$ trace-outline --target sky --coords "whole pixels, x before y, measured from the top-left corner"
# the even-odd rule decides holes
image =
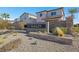
[[[9,13],[10,15],[10,20],[14,20],[15,18],[19,18],[20,15],[25,12],[30,13],[36,15],[36,11],[37,12],[45,10],[51,10],[59,8],[60,7],[0,7],[0,14],[3,13]],[[69,15],[70,15],[68,11],[70,8],[76,8],[74,7],[64,7],[64,10],[65,18]],[[79,12],[75,14],[74,23],[79,23]],[[79,11],[79,7],[75,7],[78,9]]]

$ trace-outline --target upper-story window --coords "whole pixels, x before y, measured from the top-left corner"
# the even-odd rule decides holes
[[[43,14],[40,14],[40,18],[42,15]]]
[[[23,19],[27,19],[25,16]]]
[[[51,12],[51,16],[55,16],[56,14],[56,12]]]

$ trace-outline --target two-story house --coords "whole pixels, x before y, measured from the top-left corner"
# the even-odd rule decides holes
[[[65,25],[64,21],[65,23],[64,18],[64,8],[56,8],[58,9],[50,10],[46,10],[35,13],[37,14],[37,21],[40,22],[49,22],[49,28],[51,31],[53,27],[60,26],[65,26]]]
[[[37,19],[38,18],[34,15],[29,13],[24,12],[20,17],[20,21],[23,21],[27,23],[35,23]]]
[[[24,12],[21,16],[15,19],[14,24],[17,30],[18,28],[19,30],[19,23],[22,22],[24,23],[25,26],[25,24],[36,23],[37,21],[36,22],[37,18],[35,15],[28,13]]]
[[[65,20],[64,19],[64,9],[62,8],[57,8],[59,9],[50,10],[46,10],[35,13],[37,14],[38,23],[40,20],[40,22],[43,21],[50,21],[50,22],[54,20],[59,21]]]

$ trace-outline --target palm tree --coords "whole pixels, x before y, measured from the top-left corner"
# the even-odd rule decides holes
[[[77,9],[78,8],[72,8],[68,10],[70,11],[69,12],[74,19],[74,14],[78,12]]]
[[[8,13],[5,13],[1,14],[1,17],[5,20],[8,18],[10,18],[10,15]]]
[[[4,27],[6,29],[8,26],[8,18],[10,18],[10,15],[7,13],[3,13],[0,15],[3,20],[2,19]]]

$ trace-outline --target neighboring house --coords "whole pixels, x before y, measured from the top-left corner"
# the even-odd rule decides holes
[[[16,22],[20,21],[20,18],[17,18],[13,21]]]
[[[20,17],[20,21],[23,21],[27,23],[35,23],[37,19],[38,18],[34,15],[29,13],[25,13],[25,11]]]
[[[37,18],[35,15],[28,13],[24,12],[20,17],[15,19],[14,24],[17,30],[18,28],[19,30],[19,23],[24,22],[25,24],[29,23],[27,24],[32,23],[36,23],[37,21],[36,22]]]
[[[19,24],[20,18],[16,18],[14,21],[14,23],[13,23],[15,27],[15,29],[19,29]]]

